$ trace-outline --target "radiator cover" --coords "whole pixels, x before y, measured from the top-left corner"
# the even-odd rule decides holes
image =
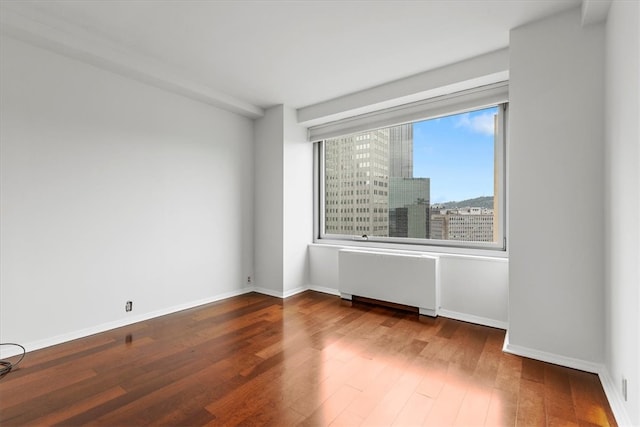
[[[339,288],[342,298],[349,299],[353,296],[358,296],[411,306],[418,307],[422,315],[437,316],[439,285],[439,257],[416,254],[402,254],[345,249],[339,251],[338,261],[339,279]]]

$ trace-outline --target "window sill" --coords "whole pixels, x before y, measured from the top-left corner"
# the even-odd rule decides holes
[[[421,254],[437,256],[445,255],[497,259],[509,259],[508,251],[487,249],[467,248],[421,245],[406,245],[395,243],[386,243],[354,240],[354,241],[323,239],[317,239],[309,246],[326,247],[332,247],[348,249],[362,249],[383,250],[386,252],[390,252],[410,254]]]

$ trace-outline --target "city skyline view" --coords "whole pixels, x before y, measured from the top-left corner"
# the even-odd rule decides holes
[[[494,196],[494,119],[499,107],[492,107],[481,110],[413,123],[413,177],[431,178],[431,203],[440,203],[465,200],[485,196]]]
[[[498,106],[434,119],[388,127],[325,140],[325,232],[330,234],[487,242],[497,241],[494,227],[495,131]],[[446,206],[441,203],[470,199],[473,206]],[[479,204],[482,196],[493,200],[490,206]]]

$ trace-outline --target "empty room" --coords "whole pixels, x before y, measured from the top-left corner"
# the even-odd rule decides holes
[[[427,426],[640,425],[640,3],[636,0],[486,0],[414,1],[0,0],[0,425],[198,426],[202,425]]]

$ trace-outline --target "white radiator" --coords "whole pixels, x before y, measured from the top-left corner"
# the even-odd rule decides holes
[[[437,316],[439,282],[438,257],[408,254],[400,254],[343,249],[339,251],[338,263],[339,288],[342,298],[349,299],[353,296],[358,296],[411,306],[418,307],[422,315]]]

